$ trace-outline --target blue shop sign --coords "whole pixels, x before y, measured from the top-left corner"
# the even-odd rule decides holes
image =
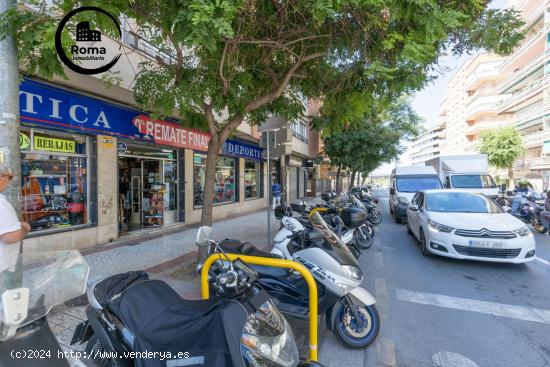
[[[253,145],[244,143],[239,141],[228,139],[223,145],[221,150],[221,154],[230,156],[234,156],[243,158],[251,160],[262,161],[262,154],[263,148]]]

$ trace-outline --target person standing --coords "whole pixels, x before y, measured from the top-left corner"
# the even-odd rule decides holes
[[[19,248],[18,244],[31,229],[30,225],[26,222],[20,222],[14,209],[5,196],[1,194],[8,186],[14,175],[6,166],[0,164],[0,272],[7,271],[14,271],[19,252]]]
[[[282,189],[281,185],[277,182],[274,182],[272,186],[273,204],[273,209],[274,209],[281,204],[281,195]]]

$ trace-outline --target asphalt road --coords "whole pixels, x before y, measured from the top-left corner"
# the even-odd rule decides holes
[[[536,234],[538,260],[524,265],[515,265],[455,260],[439,257],[423,257],[413,237],[407,234],[405,225],[395,224],[388,210],[387,194],[381,193],[380,205],[384,214],[383,222],[378,226],[374,244],[371,249],[363,252],[360,263],[365,275],[364,287],[375,295],[382,318],[381,331],[377,341],[364,350],[350,350],[343,347],[330,335],[325,338],[320,348],[320,361],[327,366],[377,366],[508,367],[524,366],[533,367],[550,366],[550,236]]]

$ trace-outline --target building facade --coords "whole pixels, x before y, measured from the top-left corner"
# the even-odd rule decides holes
[[[443,146],[445,142],[446,128],[444,124],[439,124],[430,128],[425,132],[411,140],[408,145],[409,147],[407,151],[410,157],[411,165],[424,165],[424,162],[440,155],[442,144]]]

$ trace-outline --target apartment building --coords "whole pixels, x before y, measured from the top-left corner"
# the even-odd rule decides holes
[[[410,157],[411,165],[424,165],[424,162],[440,155],[442,145],[445,143],[446,128],[444,122],[430,128],[425,132],[410,140],[407,152]]]
[[[550,92],[549,88],[550,60],[550,0],[512,0],[508,5],[520,12],[526,23],[526,37],[513,53],[501,64],[500,73],[507,75],[507,79],[499,86],[499,93],[504,97],[498,106],[498,114],[512,114],[513,122],[523,137],[525,152],[522,158],[516,162],[515,169],[517,176],[522,177],[544,179],[546,188],[550,169]]]
[[[505,78],[499,70],[504,58],[485,53],[481,53],[465,61],[448,83],[447,93],[440,105],[440,116],[446,125],[446,139],[441,148],[441,154],[457,154],[474,153],[478,151],[479,137],[482,132],[509,123],[511,114],[498,114],[497,106],[502,98],[499,94],[498,86]]]

